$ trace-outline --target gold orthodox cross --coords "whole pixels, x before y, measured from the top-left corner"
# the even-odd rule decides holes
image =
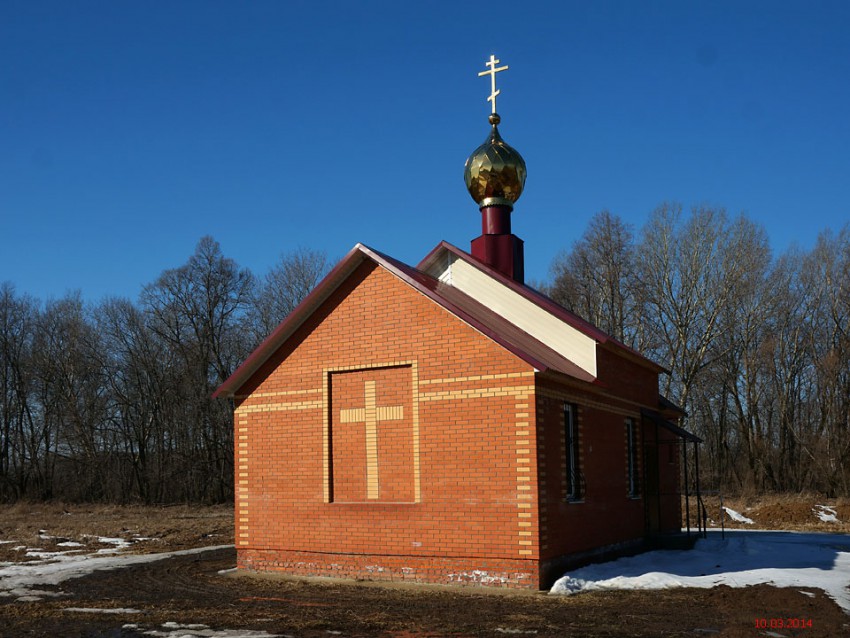
[[[492,113],[496,114],[496,97],[501,91],[496,89],[496,73],[509,69],[507,65],[500,67],[496,67],[501,62],[491,54],[490,59],[484,65],[490,68],[482,72],[478,73],[479,77],[487,75],[491,75],[491,93],[487,100],[492,102]]]
[[[375,381],[365,381],[365,408],[344,409],[340,411],[340,423],[354,423],[361,422],[365,423],[366,435],[367,493],[367,500],[379,499],[377,432],[377,426],[380,421],[399,420],[403,418],[403,406],[377,406]]]

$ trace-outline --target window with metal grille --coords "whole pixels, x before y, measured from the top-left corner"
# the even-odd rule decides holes
[[[635,497],[639,495],[638,464],[638,450],[637,435],[638,431],[634,419],[630,418],[626,420],[627,456],[628,496]]]
[[[578,421],[578,407],[569,403],[564,403],[564,422],[566,441],[565,459],[566,463],[566,494],[567,500],[580,500],[582,496],[580,457],[580,443]]]

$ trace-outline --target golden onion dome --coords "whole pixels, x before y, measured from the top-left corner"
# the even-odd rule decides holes
[[[501,138],[497,126],[500,122],[499,114],[493,113],[488,118],[493,128],[486,141],[471,154],[465,163],[464,178],[469,193],[480,207],[499,205],[506,205],[512,207],[521,194],[526,180],[526,165],[521,155]]]

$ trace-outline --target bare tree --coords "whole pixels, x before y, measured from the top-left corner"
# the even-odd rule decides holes
[[[232,432],[230,407],[223,402],[211,400],[211,395],[217,385],[223,382],[248,354],[250,345],[241,328],[251,297],[254,279],[250,272],[222,254],[219,244],[209,236],[200,240],[194,253],[184,266],[164,272],[155,283],[145,287],[142,296],[142,305],[151,329],[178,358],[180,403],[174,409],[173,437],[182,456],[182,463],[174,469],[184,478],[185,498],[221,501],[232,494]]]
[[[562,253],[553,261],[551,272],[554,280],[549,292],[553,299],[621,341],[634,346],[641,347],[641,323],[637,315],[636,288],[633,281],[635,273],[635,249],[632,229],[619,218],[604,209],[592,218],[586,231],[569,252]]]
[[[111,401],[110,420],[120,436],[120,445],[118,449],[122,500],[138,498],[146,502],[161,502],[171,499],[171,487],[165,479],[176,452],[170,432],[175,423],[174,407],[180,403],[177,355],[148,325],[144,313],[130,302],[122,299],[109,299],[97,309],[97,327],[105,342],[102,361],[109,384]]]
[[[809,353],[815,384],[815,392],[809,399],[810,410],[808,422],[811,426],[807,448],[813,456],[813,471],[817,470],[816,482],[825,486],[829,493],[846,493],[850,487],[850,327],[850,225],[837,234],[822,232],[815,248],[803,264],[802,280],[811,298],[809,341]]]
[[[212,392],[245,359],[265,330],[271,330],[309,291],[329,268],[324,253],[302,249],[283,256],[260,286],[251,273],[223,255],[219,243],[205,236],[184,265],[166,271],[143,291],[138,305],[124,299],[108,299],[90,309],[78,293],[44,304],[16,295],[11,283],[0,286],[0,499],[61,497],[68,500],[221,501],[232,499],[233,454],[232,405],[211,399]]]
[[[31,453],[41,458],[43,462],[36,466],[43,496],[52,497],[57,472],[67,487],[73,486],[76,491],[73,497],[89,500],[107,497],[108,477],[104,460],[110,453],[110,439],[105,427],[107,403],[103,381],[95,354],[101,349],[99,336],[92,326],[79,293],[75,293],[58,300],[48,302],[39,318],[33,356],[37,405],[40,411],[39,426],[30,441]]]
[[[717,437],[712,448],[719,476],[724,476],[727,466],[735,476],[738,489],[747,486],[763,487],[766,481],[776,483],[777,471],[772,453],[774,434],[773,421],[766,416],[770,393],[767,371],[767,361],[761,347],[775,322],[776,306],[782,295],[781,289],[771,285],[772,255],[765,230],[742,216],[729,225],[721,250],[719,267],[724,271],[721,278],[729,287],[719,308],[718,328],[707,358],[716,364],[707,368],[700,384],[699,400],[715,416]]]
[[[846,494],[850,489],[850,299],[850,230],[823,233],[812,252],[791,251],[774,261],[764,229],[742,215],[731,222],[724,211],[699,206],[686,215],[679,204],[665,204],[654,211],[635,245],[629,229],[606,211],[597,215],[570,252],[562,253],[553,264],[551,294],[560,302],[626,342],[636,346],[672,370],[661,390],[689,410],[689,426],[704,438],[708,461],[703,468],[709,481],[726,489],[811,489]]]
[[[37,313],[35,302],[29,298],[16,296],[14,288],[9,282],[0,285],[0,500],[14,500],[26,494],[32,469],[32,459],[25,444],[35,427],[33,409],[31,402],[33,392],[32,359],[33,343]]]
[[[274,329],[309,293],[329,270],[328,258],[324,252],[303,248],[299,248],[282,255],[277,263],[272,267],[253,294],[250,321],[256,344],[268,336]]]
[[[664,391],[687,410],[691,390],[700,373],[717,359],[720,354],[714,346],[725,327],[721,320],[724,307],[732,300],[745,268],[741,248],[742,236],[734,234],[724,211],[703,207],[694,209],[689,217],[683,219],[681,205],[663,205],[654,211],[637,248],[637,277],[643,309],[643,316],[651,319],[648,323],[652,333],[648,341],[651,352],[673,372]]]
[[[805,397],[812,395],[812,378],[809,351],[811,321],[813,306],[809,289],[801,278],[803,261],[808,258],[795,248],[780,256],[767,284],[773,292],[775,301],[771,309],[771,318],[761,346],[761,352],[766,359],[769,390],[768,418],[775,424],[777,465],[780,469],[776,489],[799,491],[807,488],[806,469],[812,461],[811,451],[806,449],[807,411]]]

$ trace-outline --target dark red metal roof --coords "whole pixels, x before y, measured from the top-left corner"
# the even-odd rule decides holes
[[[596,378],[554,350],[462,291],[444,283],[418,270],[375,251],[411,280],[417,282],[419,290],[478,330],[541,371],[551,369],[588,382],[593,382]]]
[[[345,256],[277,327],[218,388],[213,394],[213,398],[233,396],[236,392],[268,359],[309,317],[364,260],[366,255],[361,244],[357,244]]]
[[[670,421],[664,418],[662,414],[654,410],[645,408],[641,408],[641,415],[652,421],[657,425],[666,429],[681,438],[689,442],[702,443],[703,439],[693,434],[674,424]]]
[[[540,371],[553,370],[587,382],[595,382],[593,376],[545,344],[467,294],[423,272],[448,252],[467,262],[577,330],[598,342],[620,351],[657,372],[666,370],[613,338],[536,290],[509,278],[444,240],[414,268],[389,256],[358,243],[328,274],[315,288],[253,352],[215,392],[213,397],[232,396],[256,371],[309,317],[364,260],[369,259],[385,268],[473,327]]]

